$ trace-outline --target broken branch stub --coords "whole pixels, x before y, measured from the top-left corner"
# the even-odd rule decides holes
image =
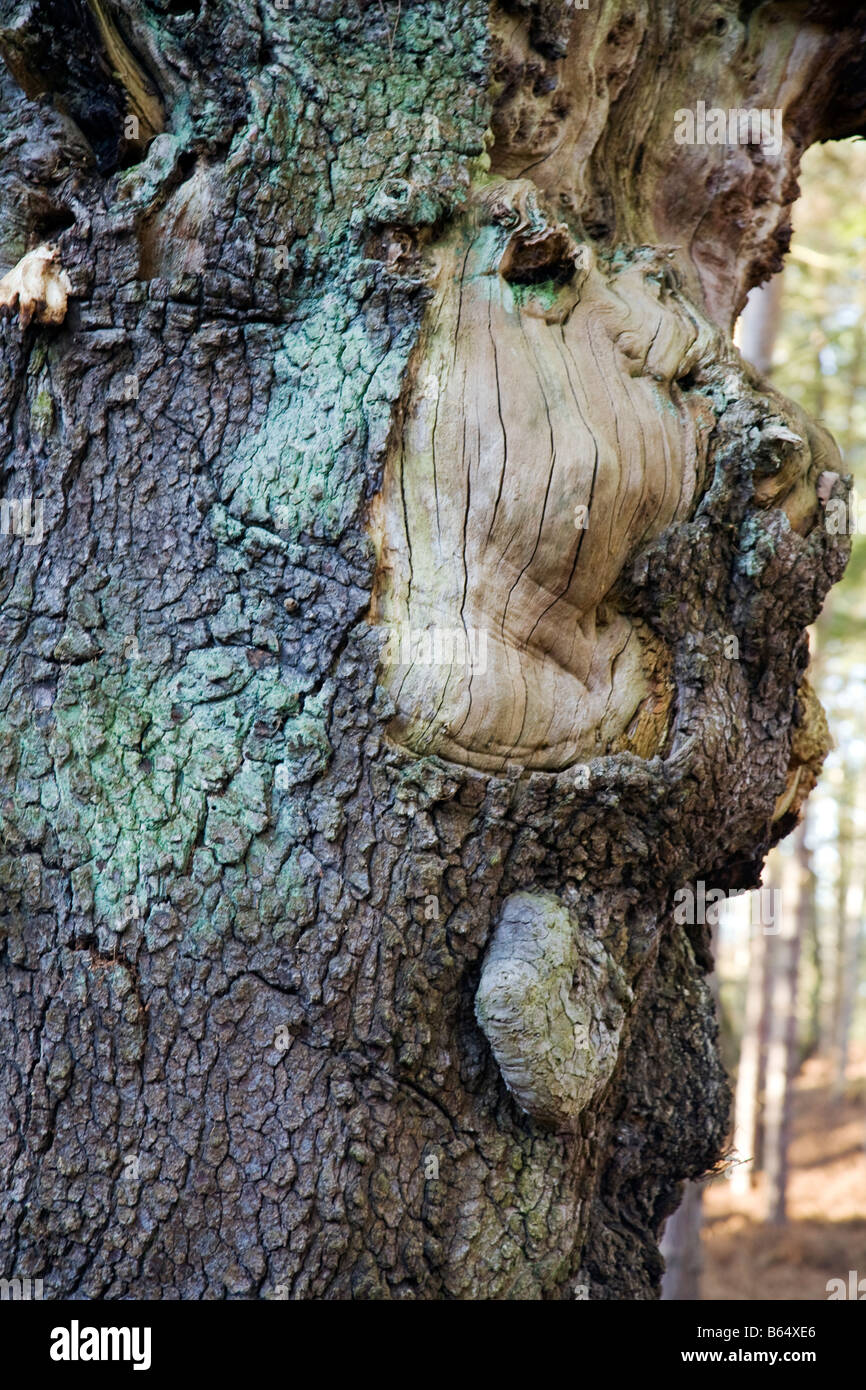
[[[621,970],[599,940],[580,928],[574,914],[553,893],[524,892],[511,895],[505,902],[487,950],[475,1002],[476,1017],[489,1042],[502,1075],[519,1106],[541,1124],[564,1131],[573,1129],[581,1112],[609,1080],[615,1065],[628,1004],[633,996]]]
[[[42,245],[27,254],[0,281],[0,308],[10,314],[18,307],[20,327],[25,328],[34,320],[38,323],[58,325],[64,322],[71,285],[68,276],[60,264],[58,248],[47,245]]]

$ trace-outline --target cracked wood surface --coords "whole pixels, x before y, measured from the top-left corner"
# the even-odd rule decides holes
[[[688,516],[705,468],[707,440],[716,420],[707,398],[679,384],[720,355],[721,337],[679,294],[666,256],[645,250],[616,268],[597,264],[590,247],[567,239],[563,265],[541,259],[562,250],[538,251],[539,230],[556,227],[537,207],[530,184],[494,182],[483,190],[480,212],[436,249],[431,304],[406,409],[403,433],[384,481],[381,550],[388,583],[376,614],[386,626],[485,634],[486,661],[396,662],[387,672],[397,708],[393,736],[417,753],[433,753],[481,768],[500,769],[510,761],[549,770],[633,745],[627,735],[664,664],[665,654],[648,629],[621,610],[610,590],[643,543]],[[667,724],[661,719],[654,743],[636,750],[648,757],[661,749]],[[521,268],[514,247],[536,246],[531,269]]]

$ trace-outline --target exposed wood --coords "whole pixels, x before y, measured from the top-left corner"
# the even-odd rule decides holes
[[[26,328],[34,318],[37,323],[58,325],[63,322],[67,309],[68,294],[72,288],[68,277],[59,262],[58,248],[42,245],[24,256],[20,262],[0,280],[0,309],[11,311],[17,310],[20,327]]]
[[[669,655],[646,625],[623,613],[610,591],[641,545],[687,515],[704,477],[707,440],[716,420],[707,398],[679,386],[676,379],[702,375],[721,354],[720,335],[678,296],[669,257],[641,251],[618,266],[599,265],[589,245],[576,243],[540,209],[530,183],[485,184],[476,216],[461,222],[436,256],[433,300],[399,450],[385,478],[382,559],[389,580],[377,612],[387,630],[466,633],[464,659],[398,661],[386,670],[398,711],[393,735],[418,753],[431,752],[491,770],[515,761],[523,766],[555,769],[617,749],[631,749],[643,707],[657,711],[654,733],[637,751],[648,758],[664,747],[672,693]],[[528,245],[537,250],[527,265],[520,262]],[[484,662],[471,651],[481,635]]]

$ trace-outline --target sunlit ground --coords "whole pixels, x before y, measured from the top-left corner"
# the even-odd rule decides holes
[[[707,1183],[705,1193],[703,1300],[827,1300],[827,1281],[838,1276],[847,1280],[851,1268],[866,1280],[866,1045],[853,1048],[846,1095],[839,1103],[830,1101],[828,1064],[817,1058],[806,1063],[796,1083],[790,1156],[789,1222],[778,1230],[763,1223],[762,1179],[759,1174],[752,1194],[735,1198],[724,1176]]]

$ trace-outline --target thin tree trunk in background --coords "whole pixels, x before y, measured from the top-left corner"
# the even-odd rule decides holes
[[[764,375],[769,376],[772,371],[773,356],[780,323],[784,293],[784,273],[780,272],[763,285],[752,290],[738,323],[737,340],[742,355]]]
[[[837,869],[834,898],[835,909],[825,926],[824,1000],[821,1053],[831,1059],[835,1073],[843,1028],[846,986],[846,967],[849,954],[848,941],[849,892],[852,879],[852,860],[854,836],[854,799],[856,794],[857,770],[849,760],[843,766],[841,785],[837,801],[837,830],[836,839]]]
[[[844,947],[845,953],[842,988],[837,1017],[837,1029],[833,1057],[833,1072],[831,1090],[834,1099],[840,1099],[844,1093],[848,1071],[851,1029],[853,1021],[858,985],[864,892],[862,882],[850,886],[846,901],[846,931]]]
[[[826,336],[822,329],[816,329],[814,336],[814,345],[817,349],[815,356],[812,383],[813,388],[809,407],[817,419],[823,418],[826,400],[826,383],[820,353],[827,344]],[[820,322],[828,307],[825,286],[825,273],[821,270],[817,270],[815,278],[815,297],[814,312],[816,319]]]
[[[733,1144],[736,1165],[731,1171],[731,1190],[739,1194],[746,1194],[753,1184],[758,1141],[761,1088],[763,1040],[767,999],[766,976],[767,937],[758,925],[751,925],[744,1019],[735,1094]]]
[[[848,1063],[850,1036],[858,985],[860,942],[864,896],[864,868],[859,822],[859,778],[853,770],[848,790],[852,799],[847,808],[844,875],[840,872],[840,889],[837,896],[838,928],[837,942],[838,964],[835,998],[831,1093],[836,1100],[844,1093]]]
[[[815,1054],[819,1050],[821,1033],[821,957],[819,923],[816,893],[817,881],[812,862],[812,854],[804,836],[799,842],[801,859],[803,927],[801,937],[801,948],[808,973],[809,984],[802,1043],[802,1055],[804,1059]]]
[[[700,1282],[702,1266],[702,1246],[701,1242],[703,1189],[701,1182],[688,1182],[685,1187],[681,1204],[667,1222],[660,1247],[666,1266],[662,1280],[661,1297],[663,1301],[696,1301],[700,1299]]]
[[[791,853],[781,857],[781,914],[780,931],[768,937],[767,966],[770,999],[765,1091],[764,1124],[765,1219],[775,1225],[786,1221],[786,1210],[792,1082],[798,1067],[797,1045],[799,960],[801,935],[805,925],[802,864],[802,847],[805,827],[801,824],[797,831]]]

